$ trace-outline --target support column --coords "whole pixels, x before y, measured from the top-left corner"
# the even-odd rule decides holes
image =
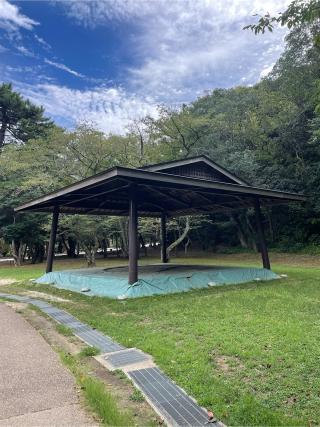
[[[167,250],[167,242],[166,223],[166,214],[164,213],[162,213],[161,220],[161,262],[164,263],[168,263]]]
[[[259,199],[256,199],[254,205],[256,222],[258,238],[259,249],[260,249],[263,265],[263,267],[270,270],[270,263],[267,246],[264,231],[262,219],[262,215],[261,210],[260,203]]]
[[[128,280],[129,284],[132,284],[138,281],[138,277],[138,225],[137,206],[134,194],[132,196],[130,201],[129,210],[129,278]]]
[[[54,253],[58,223],[59,213],[59,206],[55,206],[53,211],[51,227],[50,237],[47,255],[47,260],[46,273],[52,272]]]

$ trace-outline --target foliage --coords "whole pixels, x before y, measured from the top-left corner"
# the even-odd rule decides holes
[[[82,349],[79,354],[80,357],[89,357],[98,355],[100,352],[100,350],[94,347],[88,346]]]
[[[52,122],[43,116],[45,110],[41,107],[34,106],[29,100],[24,99],[19,93],[12,91],[12,84],[3,83],[0,87],[0,154],[4,145],[11,142],[26,142],[29,138],[38,137],[45,134],[46,131],[52,126]]]
[[[280,12],[277,16],[271,16],[270,13],[260,16],[257,23],[245,26],[244,29],[250,29],[256,34],[263,33],[267,30],[271,32],[273,31],[275,25],[286,26],[290,29],[304,24],[311,24],[319,20],[320,16],[320,4],[319,0],[293,0],[284,12]],[[318,33],[314,39],[317,44],[320,42],[319,35]]]
[[[56,327],[57,332],[65,336],[69,337],[73,336],[73,332],[72,329],[62,324],[57,324]]]

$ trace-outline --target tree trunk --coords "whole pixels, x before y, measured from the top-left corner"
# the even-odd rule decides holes
[[[255,252],[258,252],[257,243],[256,245],[255,231],[250,221],[250,219],[247,213],[246,214],[246,219],[248,227],[248,231],[250,244],[252,248]]]
[[[36,244],[32,249],[30,252],[31,252],[31,264],[34,264],[38,262],[43,262],[44,258],[44,248],[43,244]]]
[[[184,246],[185,251],[185,255],[187,255],[187,252],[188,248],[191,243],[191,241],[189,237],[188,237],[186,242]]]
[[[128,237],[128,223],[127,218],[119,218],[120,234],[120,241],[122,253],[124,257],[128,257],[128,250],[129,246]]]
[[[236,225],[237,229],[237,234],[240,244],[242,248],[248,248],[248,243],[243,226],[237,214],[231,213],[230,212],[230,217]]]
[[[75,258],[77,257],[76,252],[77,243],[76,240],[70,237],[67,238],[67,241],[63,235],[62,234],[61,240],[62,238],[62,242],[65,247],[67,254],[67,256],[71,258]]]
[[[12,240],[11,251],[12,249],[12,255],[14,259],[14,265],[17,267],[21,266],[22,264],[25,246],[21,241],[17,240]]]
[[[98,247],[94,246],[83,245],[84,251],[85,251],[85,255],[87,262],[87,266],[90,267],[95,267],[96,265],[96,263],[95,256],[97,248]]]
[[[100,243],[100,245],[102,249],[103,253],[103,257],[104,259],[107,258],[107,254],[108,242],[106,239],[102,239]]]
[[[146,247],[144,239],[142,235],[140,233],[139,236],[139,241],[142,249],[143,249],[145,257],[147,257],[147,247]]]
[[[95,259],[96,253],[99,247],[99,243],[97,238],[95,238],[95,241],[93,245],[93,243],[87,244],[84,243],[83,246],[85,253],[86,258],[88,266],[89,267],[95,267],[96,265],[96,257]]]
[[[0,152],[3,147],[5,142],[5,136],[7,127],[7,123],[6,122],[2,122],[0,129]]]
[[[169,255],[171,251],[175,248],[177,248],[180,243],[187,237],[188,233],[190,230],[190,218],[188,217],[186,217],[186,222],[185,227],[182,233],[172,244],[168,246],[167,251],[167,256],[169,259]]]

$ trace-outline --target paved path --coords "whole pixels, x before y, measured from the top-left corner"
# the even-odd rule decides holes
[[[29,303],[37,307],[57,322],[66,326],[72,330],[73,334],[89,345],[97,348],[103,353],[96,357],[101,363],[111,370],[120,369],[127,374],[137,388],[140,389],[149,403],[154,409],[165,421],[168,426],[181,427],[202,427],[208,424],[208,412],[202,408],[188,395],[157,368],[149,355],[133,348],[127,349],[111,339],[111,338],[93,329],[65,311],[53,306],[47,302],[26,296],[12,295],[4,293],[0,293],[0,297],[7,298],[22,302]],[[225,427],[223,423],[213,418],[209,422],[212,427]]]
[[[74,379],[67,369],[61,363],[58,356],[34,328],[12,309],[0,303],[0,426],[10,427],[61,426],[91,426],[95,424],[80,406]]]

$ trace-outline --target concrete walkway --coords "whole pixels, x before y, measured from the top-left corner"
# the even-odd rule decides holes
[[[36,330],[31,327],[19,314],[4,304],[0,304],[0,426],[29,427],[44,426],[90,426],[97,425],[85,412],[80,405],[74,379],[67,369],[62,364],[59,357],[45,341]]]

